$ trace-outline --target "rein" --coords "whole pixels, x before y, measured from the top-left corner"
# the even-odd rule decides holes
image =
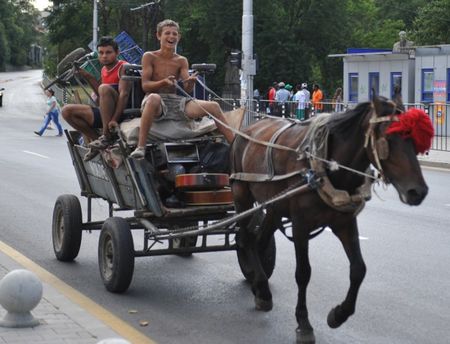
[[[295,153],[298,160],[302,160],[305,156],[310,159],[315,159],[327,164],[330,170],[336,170],[340,168],[376,181],[380,180],[386,183],[381,165],[377,147],[374,129],[376,124],[389,121],[398,121],[398,117],[393,114],[388,116],[378,117],[372,103],[371,110],[372,114],[369,123],[369,127],[365,135],[365,141],[364,148],[367,148],[370,143],[372,153],[374,154],[376,166],[380,173],[381,178],[373,176],[374,175],[359,171],[338,163],[316,155],[306,150],[301,150],[300,146],[295,149],[282,145],[271,142],[264,141],[256,139],[230,126],[213,115],[209,112],[193,97],[184,90],[181,86],[176,83],[175,86],[183,95],[193,101],[204,111],[217,122],[235,134],[240,136],[252,142],[268,147]],[[299,173],[291,173],[279,176],[275,176],[276,180],[281,180],[289,178]],[[197,79],[197,82],[210,92],[215,95],[220,99],[222,99],[202,82]],[[254,181],[270,181],[265,177],[261,177]],[[237,174],[232,179],[239,179]],[[384,154],[381,154],[381,158],[383,158]],[[270,116],[278,119],[279,117]],[[394,107],[395,112],[396,107]]]

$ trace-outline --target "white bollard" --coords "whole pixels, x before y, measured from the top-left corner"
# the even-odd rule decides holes
[[[17,328],[32,327],[39,325],[39,320],[33,317],[30,311],[38,305],[42,297],[43,291],[43,287],[41,282],[35,274],[30,271],[23,269],[18,269],[10,272],[0,280],[0,304],[8,312],[0,323],[1,327]]]

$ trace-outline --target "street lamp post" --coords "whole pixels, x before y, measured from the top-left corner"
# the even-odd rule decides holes
[[[98,0],[93,0],[93,36],[92,43],[93,49],[91,50],[95,51],[97,47],[98,35]]]
[[[253,52],[253,0],[243,0],[242,34],[242,63],[241,86],[241,98],[246,101],[247,108],[251,109],[253,94],[253,78],[256,73],[256,65]],[[244,119],[244,124],[246,125],[250,124],[249,112]]]

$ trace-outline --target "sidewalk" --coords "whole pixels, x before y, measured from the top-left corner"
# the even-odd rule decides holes
[[[150,343],[154,342],[94,302],[78,292],[7,245],[0,241],[0,280],[9,272],[16,269],[26,269],[36,274],[43,284],[43,296],[37,307],[31,311],[32,315],[40,321],[40,325],[33,328],[10,328],[0,327],[0,344],[95,344],[103,340],[112,338],[125,340],[133,344]],[[7,313],[0,304],[0,320]]]
[[[450,151],[431,150],[427,155],[419,156],[419,161],[422,166],[426,166],[450,169]]]

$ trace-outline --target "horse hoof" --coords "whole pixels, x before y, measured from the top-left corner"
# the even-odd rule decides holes
[[[273,306],[273,304],[272,300],[265,300],[255,297],[255,306],[257,310],[264,311],[268,311],[272,310]]]
[[[312,329],[308,330],[302,330],[298,328],[296,330],[296,344],[315,344],[315,337],[314,332]]]
[[[329,313],[327,318],[327,322],[329,327],[335,329],[333,328],[338,328],[341,324],[342,326],[342,322],[339,322],[336,318],[336,308],[333,308]]]

